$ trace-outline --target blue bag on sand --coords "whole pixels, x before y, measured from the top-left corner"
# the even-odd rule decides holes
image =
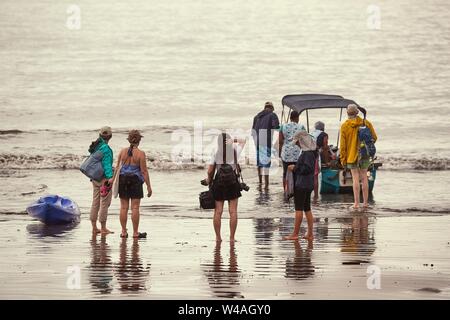
[[[362,158],[369,158],[369,157],[373,159],[376,153],[375,141],[374,140],[372,134],[370,130],[365,124],[365,121],[362,126],[360,126],[358,131],[359,147],[359,156]]]
[[[102,180],[104,176],[104,172],[102,164],[103,154],[100,150],[98,150],[90,155],[81,165],[80,167],[80,171],[84,174],[91,179],[96,181],[100,181]]]

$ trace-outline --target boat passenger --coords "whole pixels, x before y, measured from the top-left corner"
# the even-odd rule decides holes
[[[329,166],[330,165],[331,151],[328,144],[328,135],[325,131],[325,125],[322,121],[317,121],[314,126],[315,130],[310,133],[315,138],[317,147],[318,157],[316,157],[316,161],[314,179],[314,194],[313,199],[316,201],[318,198],[318,177],[321,170],[322,164]]]
[[[290,122],[285,124],[281,126],[279,136],[279,151],[280,155],[283,165],[283,186],[286,191],[286,175],[288,166],[296,163],[301,152],[301,149],[293,141],[294,136],[298,131],[302,130],[306,130],[302,124],[299,124],[299,113],[296,111],[292,111],[290,115]]]

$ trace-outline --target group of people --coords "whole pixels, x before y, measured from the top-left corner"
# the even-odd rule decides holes
[[[253,122],[252,133],[256,148],[258,175],[260,187],[269,188],[269,170],[271,165],[273,130],[279,130],[279,154],[283,163],[283,186],[287,184],[286,177],[288,172],[292,172],[294,179],[295,224],[292,234],[282,239],[287,240],[299,240],[300,228],[304,214],[307,221],[307,232],[303,238],[313,240],[313,215],[311,209],[311,195],[314,190],[314,199],[318,198],[318,177],[322,163],[328,165],[330,161],[339,158],[340,164],[351,171],[353,182],[354,203],[351,208],[357,209],[360,205],[360,182],[363,190],[363,207],[367,209],[369,191],[367,173],[372,159],[359,156],[358,128],[363,124],[369,128],[375,141],[377,137],[373,127],[369,121],[358,116],[359,111],[357,106],[352,104],[347,107],[348,119],[342,124],[340,132],[340,148],[338,156],[330,150],[324,123],[319,121],[315,123],[315,130],[309,134],[303,125],[299,124],[299,113],[295,111],[290,112],[290,121],[281,127],[272,103],[267,102],[263,110],[256,115]],[[112,197],[110,190],[114,184],[118,183],[118,194],[120,198],[120,221],[122,228],[121,237],[128,237],[127,226],[128,211],[131,207],[134,238],[145,238],[147,234],[139,231],[139,212],[140,202],[143,197],[143,183],[147,185],[147,197],[151,196],[152,192],[145,154],[139,147],[142,136],[138,130],[131,130],[128,136],[129,146],[120,151],[115,170],[113,170],[113,153],[108,144],[112,136],[111,128],[105,127],[100,130],[99,138],[91,144],[89,151],[93,153],[99,150],[103,153],[102,163],[105,178],[101,181],[92,181],[93,189],[93,200],[90,216],[94,233],[108,234],[112,232],[106,227],[107,213]],[[226,133],[221,133],[217,138],[218,145],[209,162],[205,184],[209,185],[215,202],[213,224],[217,242],[221,242],[221,221],[225,201],[228,202],[230,233],[230,242],[234,242],[238,221],[238,200],[242,195],[242,185],[237,178],[240,174],[239,157],[246,144],[246,138],[235,138]],[[101,228],[97,228],[97,219],[101,223]]]
[[[143,188],[143,182],[147,187],[147,196],[151,198],[152,190],[144,151],[140,150],[139,146],[142,136],[138,130],[131,130],[128,135],[129,146],[120,151],[115,169],[113,169],[113,152],[108,144],[112,137],[112,131],[110,127],[102,127],[100,131],[98,139],[92,142],[89,151],[92,154],[99,151],[103,154],[101,165],[104,173],[104,178],[100,181],[91,180],[93,188],[93,200],[91,208],[90,217],[92,228],[94,234],[105,234],[114,233],[106,227],[108,209],[112,200],[113,193],[112,189],[115,183],[118,183],[118,195],[120,199],[120,221],[122,229],[120,235],[123,239],[128,237],[127,227],[128,213],[131,205],[131,218],[133,226],[133,238],[144,238],[148,235],[144,232],[139,232],[140,209],[140,201],[144,197]],[[97,220],[101,223],[100,230],[97,225]]]

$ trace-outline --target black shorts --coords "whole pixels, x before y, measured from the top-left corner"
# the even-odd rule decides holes
[[[290,165],[294,165],[297,163],[295,162],[288,162],[282,161],[283,167],[283,179],[287,178],[286,177],[287,171],[288,166]]]
[[[295,188],[294,191],[294,196],[295,210],[298,211],[305,211],[303,212],[311,211],[311,196],[312,190]]]
[[[143,198],[143,184],[137,175],[132,174],[128,175],[119,175],[119,198],[124,199],[139,199]]]
[[[220,187],[216,185],[218,184],[213,183],[212,190],[213,196],[215,201],[223,201],[236,199],[240,197],[241,197],[241,192],[240,185],[237,181],[235,184],[227,187]]]

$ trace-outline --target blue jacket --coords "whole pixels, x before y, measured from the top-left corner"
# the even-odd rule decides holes
[[[295,168],[295,188],[299,189],[314,190],[314,179],[316,156],[316,151],[303,151],[297,161]]]
[[[94,152],[99,150],[102,152],[103,156],[102,161],[102,165],[106,179],[109,179],[113,177],[113,152],[109,145],[101,138],[100,137],[100,142],[96,148]]]

